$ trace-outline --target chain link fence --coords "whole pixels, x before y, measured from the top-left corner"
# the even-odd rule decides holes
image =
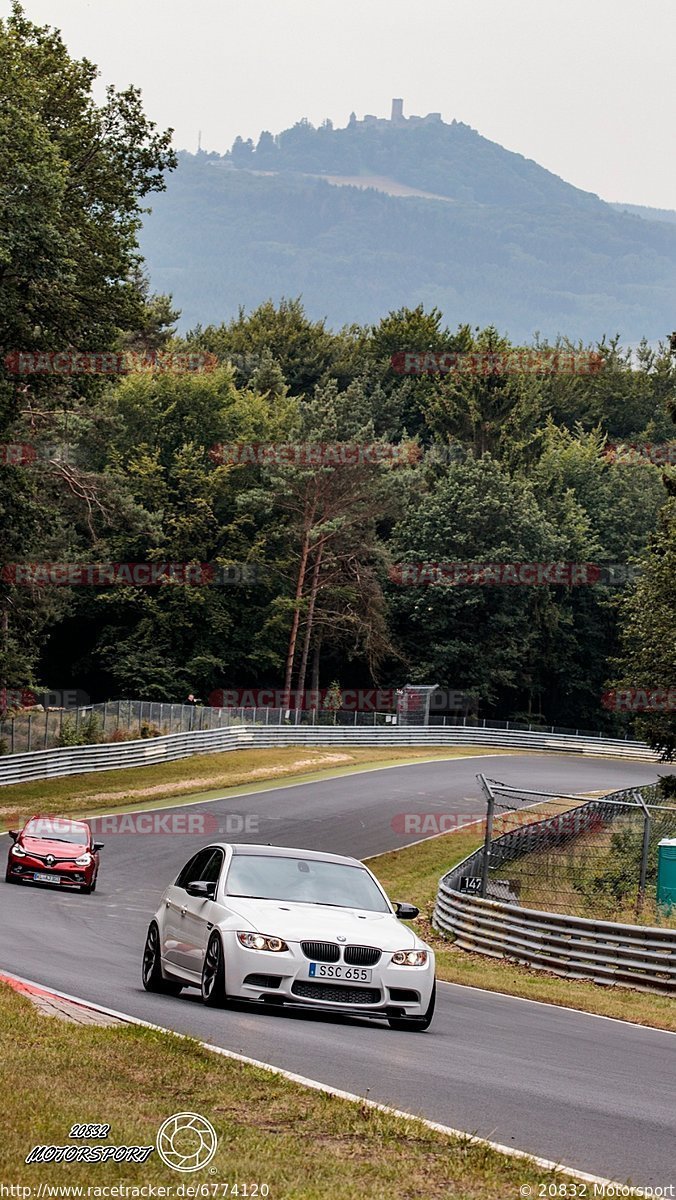
[[[269,725],[383,726],[393,723],[393,715],[386,713],[348,711],[311,711],[275,708],[227,708],[148,701],[119,700],[73,708],[37,708],[0,719],[0,754],[17,754],[63,746],[134,740],[178,733],[202,731],[244,724]]]
[[[462,865],[463,879],[473,878],[478,882],[463,885],[490,899],[554,913],[564,913],[601,920],[662,922],[676,920],[658,912],[654,901],[659,841],[676,835],[676,796],[671,795],[669,782],[622,791],[592,799],[548,795],[514,788],[480,776],[487,798],[486,845]]]
[[[242,724],[271,725],[360,727],[385,727],[400,724],[395,713],[370,711],[267,708],[232,708],[138,700],[116,700],[73,708],[37,708],[0,718],[0,754],[17,754],[62,746],[121,741],[179,733],[208,730]],[[607,736],[596,731],[514,722],[429,714],[426,724],[432,727],[569,735],[602,740]]]

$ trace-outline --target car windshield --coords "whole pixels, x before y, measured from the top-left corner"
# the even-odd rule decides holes
[[[85,846],[89,840],[87,827],[56,818],[42,818],[29,821],[24,831],[24,837],[38,838],[44,840],[61,841]]]
[[[328,906],[346,907],[385,913],[390,911],[383,895],[367,871],[361,867],[327,861],[283,856],[235,854],[228,873],[226,888],[228,896],[291,901]]]

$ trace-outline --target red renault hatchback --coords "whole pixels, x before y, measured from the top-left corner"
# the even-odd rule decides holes
[[[7,883],[29,882],[55,885],[79,890],[86,893],[95,891],[99,867],[99,852],[104,844],[93,841],[90,827],[86,822],[57,817],[32,816],[20,832],[9,831],[13,843],[9,851],[6,875]]]

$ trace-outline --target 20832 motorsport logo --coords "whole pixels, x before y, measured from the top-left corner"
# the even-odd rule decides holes
[[[118,1145],[105,1144],[110,1134],[110,1125],[94,1123],[77,1124],[72,1126],[68,1135],[69,1145],[35,1145],[24,1159],[26,1164],[86,1163],[90,1165],[102,1163],[146,1163],[155,1150],[166,1167],[179,1172],[193,1172],[205,1168],[212,1160],[218,1145],[218,1137],[212,1124],[202,1115],[192,1112],[180,1112],[166,1119],[159,1128],[154,1145]]]
[[[190,1112],[183,1112],[172,1116],[163,1123],[157,1135],[156,1142],[157,1151],[163,1162],[172,1169],[183,1172],[192,1172],[206,1167],[212,1159],[217,1149],[218,1141],[216,1131],[209,1121],[201,1115]]]

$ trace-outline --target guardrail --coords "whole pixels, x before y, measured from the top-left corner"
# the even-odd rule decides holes
[[[262,726],[247,724],[124,742],[68,747],[0,757],[0,786],[47,778],[157,764],[199,754],[233,750],[245,746],[263,748],[298,745],[313,746],[408,746],[415,747],[476,746],[556,752],[568,752],[617,757],[634,757],[654,761],[657,757],[644,743],[614,739],[587,739],[573,735],[556,735],[466,727],[394,726],[369,727],[331,726]]]
[[[676,930],[628,925],[515,907],[498,901],[483,899],[445,889],[441,882],[432,924],[439,931],[455,935],[455,944],[461,949],[514,960],[570,977],[590,979],[598,983],[630,985],[638,989],[676,992]]]
[[[590,979],[597,983],[626,985],[645,990],[676,993],[676,930],[619,923],[520,907],[515,903],[459,891],[462,877],[481,878],[484,852],[483,846],[460,862],[440,880],[432,923],[437,932],[452,935],[459,949],[512,960],[565,976]],[[576,838],[600,820],[609,821],[628,810],[620,804],[604,813],[602,801],[595,800],[550,819],[540,819],[495,839],[490,848],[490,864],[493,869],[528,852],[531,843],[549,838],[554,845]],[[489,887],[499,896],[505,885],[491,880]],[[606,800],[624,797],[626,792],[610,794]]]

